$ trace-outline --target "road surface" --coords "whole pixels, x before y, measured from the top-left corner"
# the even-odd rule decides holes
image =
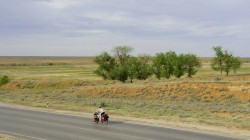
[[[110,116],[111,119],[109,125],[99,124],[93,124],[91,118],[82,116],[71,115],[55,113],[46,111],[41,111],[28,109],[9,107],[0,105],[0,133],[2,133],[16,136],[21,137],[25,139],[44,140],[238,140],[235,138],[225,137],[194,132],[192,132],[168,128],[150,126],[146,125],[142,125],[127,123],[120,121],[112,121],[112,116]]]

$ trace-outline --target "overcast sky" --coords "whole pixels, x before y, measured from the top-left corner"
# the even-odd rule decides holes
[[[174,51],[178,53],[192,53],[198,56],[215,56],[212,47],[219,45],[231,52],[236,56],[246,57],[250,57],[250,0],[0,0],[0,56],[94,56],[99,54],[104,51],[111,51],[114,46],[127,45],[134,48],[133,55],[144,54],[154,55],[160,52]]]

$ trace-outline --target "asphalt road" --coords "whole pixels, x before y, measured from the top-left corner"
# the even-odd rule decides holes
[[[78,116],[61,114],[43,111],[32,110],[28,109],[22,109],[10,107],[2,106],[0,104],[0,133],[4,133],[6,134],[13,135],[27,139],[44,140],[237,140],[234,138],[224,137],[200,133],[160,127],[155,127],[146,125],[142,125],[127,123],[120,121],[112,121],[112,116],[110,116],[110,121],[108,125],[100,124],[94,124],[91,118]]]

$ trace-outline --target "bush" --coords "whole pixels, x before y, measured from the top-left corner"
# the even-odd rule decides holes
[[[105,102],[101,102],[100,105],[102,107],[107,107],[108,106]]]
[[[1,77],[0,80],[0,85],[3,85],[10,82],[10,80],[8,76],[5,75]]]

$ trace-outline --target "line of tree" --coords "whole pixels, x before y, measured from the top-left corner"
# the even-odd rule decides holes
[[[162,78],[163,77],[168,79],[173,75],[178,78],[179,78],[185,74],[187,73],[188,77],[192,77],[192,75],[195,75],[199,67],[200,68],[201,67],[201,63],[196,55],[192,54],[183,54],[177,55],[174,51],[170,51],[165,53],[160,53],[156,54],[156,56],[153,60],[153,64],[152,66],[154,70],[154,73],[158,79]]]
[[[230,53],[226,50],[223,51],[222,47],[220,46],[215,46],[217,47],[213,47],[213,49],[215,52],[215,56],[212,61],[211,66],[212,69],[218,71],[220,71],[221,75],[224,71],[225,72],[227,76],[232,69],[235,74],[239,68],[240,68],[242,63],[241,62],[239,57],[234,57],[232,53]]]
[[[200,68],[201,64],[199,60],[196,55],[192,54],[183,54],[177,55],[174,51],[170,51],[165,53],[159,53],[153,58],[148,55],[139,55],[138,57],[134,57],[130,54],[133,50],[133,48],[128,46],[116,46],[112,51],[114,56],[111,56],[108,52],[104,52],[99,55],[95,57],[95,61],[99,66],[95,72],[96,74],[100,76],[104,79],[119,80],[123,82],[130,80],[131,84],[134,79],[144,80],[154,74],[158,79],[165,78],[169,78],[172,76],[179,78],[187,73],[188,77],[191,77],[196,74],[198,68]]]

